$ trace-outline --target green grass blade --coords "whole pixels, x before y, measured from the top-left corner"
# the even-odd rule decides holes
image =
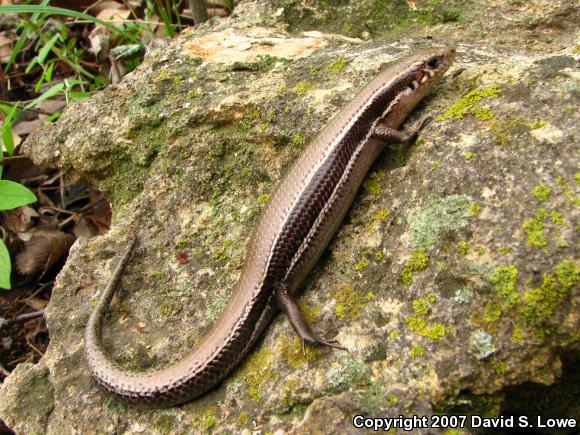
[[[87,14],[63,8],[50,6],[36,5],[0,5],[0,14],[29,13],[40,13],[50,15],[57,15],[70,16],[78,19],[85,20],[102,25],[121,35],[137,44],[143,44],[135,36],[125,31],[121,28],[105,21]]]
[[[64,88],[64,83],[60,83],[53,86],[41,95],[30,102],[24,106],[24,110],[30,109],[39,103],[56,95],[63,92]]]
[[[60,35],[59,34],[55,34],[42,48],[39,52],[37,56],[38,62],[42,67],[46,58],[52,49],[52,48],[58,39]]]

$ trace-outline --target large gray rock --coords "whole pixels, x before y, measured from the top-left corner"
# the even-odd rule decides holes
[[[180,358],[196,345],[223,308],[242,265],[248,236],[265,202],[286,169],[320,128],[373,77],[382,64],[432,43],[421,38],[371,41],[327,33],[288,34],[280,25],[285,15],[304,6],[293,1],[269,8],[260,2],[245,2],[230,20],[206,25],[152,49],[142,66],[115,86],[69,108],[56,125],[46,127],[27,140],[26,149],[37,163],[58,167],[88,179],[112,200],[115,225],[105,237],[78,241],[58,279],[46,315],[52,341],[38,365],[22,364],[0,389],[0,417],[18,433],[162,433],[263,431],[322,432],[332,429],[353,432],[353,415],[391,416],[448,412],[497,415],[506,409],[578,417],[578,402],[565,378],[579,359],[578,216],[580,177],[578,170],[578,51],[566,31],[551,27],[551,42],[527,43],[538,27],[527,29],[523,21],[512,21],[503,47],[489,22],[476,42],[477,10],[468,13],[474,19],[435,25],[437,40],[458,46],[459,58],[449,74],[413,114],[407,125],[431,114],[437,118],[411,148],[388,150],[377,162],[332,244],[304,285],[300,303],[317,332],[341,341],[351,352],[309,348],[305,358],[288,321],[280,314],[243,363],[219,388],[183,406],[164,410],[135,409],[100,391],[90,377],[83,355],[83,330],[99,290],[105,284],[130,232],[136,233],[141,241],[109,313],[105,343],[111,355],[124,366],[138,370],[161,366]],[[542,23],[555,23],[572,2],[558,1],[529,10]],[[496,26],[502,32],[528,2],[496,1],[496,8],[508,16]],[[520,404],[535,392],[545,400],[556,388],[558,400],[540,411]],[[415,24],[425,36],[432,26]],[[559,387],[546,388],[565,376]],[[461,29],[471,32],[464,41]]]

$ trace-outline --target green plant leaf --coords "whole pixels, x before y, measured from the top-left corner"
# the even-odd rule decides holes
[[[15,146],[13,136],[12,127],[15,121],[17,114],[19,103],[14,104],[16,105],[11,106],[7,113],[2,125],[1,130],[1,136],[4,148],[9,155],[13,154]]]
[[[11,261],[9,253],[7,248],[4,242],[0,239],[0,288],[7,289],[11,289],[10,277],[11,273]]]
[[[115,32],[136,43],[143,44],[135,36],[112,24],[87,14],[63,8],[50,6],[36,5],[2,5],[0,8],[0,14],[36,13],[40,13],[50,15],[58,15],[69,16],[99,24],[112,30]]]
[[[44,65],[44,60],[45,62],[46,58],[52,49],[52,48],[59,38],[60,36],[59,34],[55,34],[40,50],[37,56],[38,62],[40,65]]]
[[[0,180],[0,210],[8,210],[37,201],[37,199],[33,192],[21,184],[8,180]]]
[[[60,83],[53,86],[41,95],[24,106],[24,110],[30,109],[39,103],[56,95],[63,92],[64,88],[64,83]]]

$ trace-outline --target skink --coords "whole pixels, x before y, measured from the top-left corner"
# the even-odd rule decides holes
[[[338,342],[317,337],[302,316],[291,296],[315,264],[340,224],[369,168],[388,144],[411,144],[427,122],[427,118],[408,134],[396,129],[449,67],[456,55],[453,48],[433,48],[400,60],[384,70],[373,80],[341,111],[328,124],[304,151],[281,181],[264,210],[248,246],[245,264],[228,305],[198,347],[182,359],[168,367],[146,372],[131,372],[114,363],[107,355],[102,345],[103,316],[112,298],[121,273],[129,259],[135,243],[133,238],[89,318],[85,334],[85,352],[88,365],[95,379],[103,388],[130,403],[159,406],[171,406],[183,403],[203,394],[218,384],[243,359],[280,307],[287,315],[291,324],[304,342],[341,348]]]

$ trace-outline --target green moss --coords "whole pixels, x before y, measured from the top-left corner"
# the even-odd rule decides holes
[[[536,197],[537,200],[541,202],[545,202],[549,200],[552,190],[548,185],[544,183],[541,183],[537,185],[532,189],[532,195]]]
[[[494,322],[498,320],[501,316],[502,314],[502,310],[500,304],[496,303],[487,303],[484,309],[484,320],[487,322]]]
[[[473,109],[472,112],[473,116],[478,119],[482,121],[486,121],[494,118],[495,116],[494,112],[489,109],[484,108],[482,109]]]
[[[381,222],[385,220],[390,214],[390,210],[382,208],[384,209],[380,209],[372,214],[369,224],[365,228],[365,232],[370,233],[376,231],[379,227]]]
[[[513,332],[512,330],[511,343],[514,344],[518,344],[522,342],[523,340],[523,334],[522,329],[520,325],[514,325]]]
[[[516,284],[518,277],[518,271],[517,267],[512,265],[513,266],[504,266],[496,268],[490,281],[493,285],[496,292],[501,299],[506,303],[507,307],[512,307],[519,302],[519,296],[516,290]]]
[[[548,123],[548,121],[546,120],[540,119],[532,122],[530,126],[532,130],[533,129],[538,129],[543,127],[547,125]]]
[[[363,295],[357,291],[350,285],[346,284],[342,284],[331,294],[336,303],[335,310],[336,315],[341,318],[353,318],[358,316],[363,308],[374,298],[374,294],[370,291]]]
[[[411,331],[415,332],[419,332],[423,330],[426,327],[427,321],[419,317],[415,317],[411,316],[406,319],[406,321],[408,326]]]
[[[460,241],[458,244],[459,252],[461,255],[466,256],[468,253],[469,245],[467,241]]]
[[[560,297],[558,290],[558,282],[553,274],[544,275],[543,281],[540,287],[526,291],[523,296],[524,302],[524,307],[522,310],[523,317],[531,324],[537,326],[552,316],[558,304]]]
[[[320,348],[315,346],[307,345],[306,353],[302,351],[302,340],[296,335],[291,338],[281,337],[277,340],[276,347],[278,353],[284,361],[286,361],[288,365],[294,368],[298,368],[303,365],[311,361],[315,361],[320,355]]]
[[[499,252],[504,255],[505,255],[512,252],[512,250],[511,248],[506,246],[503,246],[499,248]]]
[[[496,98],[501,94],[502,90],[500,86],[495,85],[482,89],[478,89],[472,90],[443,114],[437,117],[438,121],[457,119],[463,119],[465,115],[469,112],[473,113],[481,102],[487,99]],[[490,119],[493,117],[493,113],[484,109],[478,109],[477,114],[485,119]]]
[[[377,196],[381,194],[380,184],[378,180],[373,178],[367,178],[363,183],[363,187],[371,194]]]
[[[417,299],[412,302],[413,308],[416,314],[421,315],[428,315],[430,311],[429,304],[428,300],[422,299]]]
[[[425,349],[419,344],[414,344],[412,348],[411,347],[410,355],[413,359],[423,357],[425,354]]]
[[[565,261],[556,266],[555,270],[556,276],[558,281],[562,287],[562,291],[560,293],[565,295],[580,279],[580,268],[577,264],[572,261]]]
[[[258,204],[262,204],[260,205],[266,204],[269,200],[271,196],[270,194],[261,194],[257,199]]]
[[[280,58],[268,55],[260,55],[256,61],[252,62],[234,62],[231,67],[231,71],[252,71],[259,72],[268,70],[278,61],[286,63],[290,62],[288,59]]]
[[[493,364],[493,367],[494,371],[498,374],[504,374],[507,368],[507,363],[505,362],[497,362]]]
[[[469,217],[473,217],[477,216],[480,212],[481,211],[481,207],[478,203],[474,202],[470,204],[468,215]]]
[[[165,319],[174,316],[180,312],[183,307],[181,302],[174,298],[168,296],[164,298],[159,308],[159,313],[160,317]]]
[[[361,271],[367,267],[369,266],[369,262],[364,258],[361,258],[353,267],[354,270],[357,271]]]
[[[291,143],[296,146],[296,147],[301,148],[303,147],[305,142],[303,137],[299,134],[301,133],[296,133],[292,138]]]
[[[433,340],[437,340],[442,338],[446,336],[446,328],[444,324],[436,322],[419,332],[421,335]]]
[[[243,364],[236,374],[236,378],[241,379],[246,388],[247,393],[250,399],[255,402],[261,401],[263,397],[262,389],[265,383],[272,379],[274,374],[272,370],[273,362],[272,350],[268,348],[263,348],[252,353],[244,360]]]
[[[249,420],[249,416],[248,412],[244,411],[243,411],[239,414],[238,419],[239,423],[243,425],[245,425],[247,424]]]
[[[553,210],[548,214],[548,218],[552,221],[553,224],[560,226],[565,226],[566,222],[561,213],[555,210]]]
[[[292,88],[292,92],[299,96],[303,96],[304,95],[312,89],[315,87],[312,83],[305,81],[303,81],[298,83]]]
[[[336,59],[329,64],[326,69],[327,72],[332,74],[339,73],[343,71],[346,65],[346,60],[341,57]]]
[[[542,218],[538,213],[532,218],[525,220],[522,226],[527,236],[528,240],[528,244],[534,246],[541,248],[547,246],[547,240],[545,234],[543,233],[544,225],[543,216]]]
[[[472,151],[468,151],[463,154],[463,155],[465,159],[466,160],[468,161],[472,159],[474,154]]]
[[[424,250],[420,249],[413,252],[410,258],[402,269],[400,273],[400,278],[403,283],[410,286],[413,277],[415,273],[425,270],[429,264],[429,258]]]
[[[427,207],[419,212],[409,216],[408,221],[411,233],[409,239],[408,245],[413,248],[422,248],[426,249],[434,247],[438,241],[440,233],[459,229],[467,225],[471,207],[473,203],[472,199],[466,196],[460,195],[450,195],[430,202]]]

